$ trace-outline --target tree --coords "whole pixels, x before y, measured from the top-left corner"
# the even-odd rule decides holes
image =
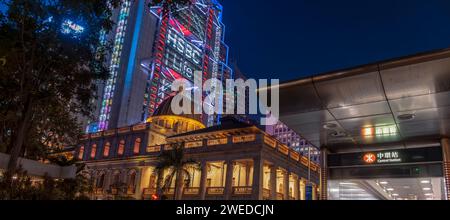
[[[66,179],[56,180],[48,176],[44,176],[41,180],[33,182],[31,177],[27,173],[19,167],[14,175],[8,177],[11,173],[6,173],[5,176],[0,177],[0,200],[89,200],[89,194],[93,192],[92,183],[88,178],[83,175],[83,173],[79,168],[75,179]]]
[[[8,8],[4,15],[0,16],[0,56],[4,62],[0,66],[0,123],[0,146],[11,155],[7,170],[12,173],[17,169],[17,158],[26,153],[27,148],[32,148],[74,144],[82,132],[77,119],[78,115],[91,116],[92,105],[90,101],[94,98],[96,87],[96,81],[108,79],[108,70],[105,65],[109,43],[101,42],[101,34],[110,31],[113,24],[111,20],[112,9],[118,6],[120,0],[38,0],[34,1],[24,0],[0,0]]]
[[[184,145],[180,143],[178,144],[172,144],[173,149],[169,151],[164,151],[160,156],[154,172],[158,177],[157,183],[157,187],[158,193],[160,197],[170,189],[170,187],[175,180],[175,185],[174,200],[181,200],[183,192],[183,187],[188,186],[191,180],[191,176],[187,168],[194,168],[198,169],[199,164],[193,160],[185,158]],[[164,179],[164,171],[169,171],[169,173]]]

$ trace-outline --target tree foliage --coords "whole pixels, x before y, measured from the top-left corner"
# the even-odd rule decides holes
[[[100,41],[102,33],[110,31],[113,25],[111,19],[112,9],[118,6],[120,0],[37,0],[33,1],[25,0],[0,0],[0,3],[7,5],[7,10],[0,18],[0,57],[2,61],[0,67],[0,121],[0,150],[12,154],[8,170],[15,171],[17,164],[17,157],[31,152],[41,152],[49,147],[76,144],[82,131],[76,118],[82,115],[91,117],[92,108],[91,101],[94,97],[97,81],[104,80],[108,77],[109,72],[105,65],[109,44]]]
[[[48,176],[44,176],[41,180],[33,180],[26,172],[19,168],[15,174],[11,176],[8,172],[4,176],[0,176],[0,200],[89,200],[89,194],[93,192],[92,182],[82,174],[84,173],[79,171],[75,179],[70,179],[56,180]]]
[[[171,186],[175,180],[175,188],[174,199],[177,200],[181,199],[183,188],[184,187],[189,185],[191,181],[191,177],[190,173],[188,169],[191,168],[198,169],[200,164],[191,159],[185,159],[184,144],[179,143],[172,145],[173,149],[169,151],[164,151],[160,156],[154,172],[158,177],[157,184],[157,188],[160,199],[167,193]],[[168,175],[164,176],[165,171],[169,171]]]

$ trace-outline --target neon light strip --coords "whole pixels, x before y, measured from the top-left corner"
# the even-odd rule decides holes
[[[100,116],[99,127],[99,131],[103,131],[109,128],[108,127],[113,99],[114,95],[116,82],[122,53],[122,47],[124,42],[127,25],[127,20],[129,16],[131,5],[131,0],[125,0],[120,10],[118,22],[114,44],[113,51],[111,58],[110,68],[109,66],[111,76],[108,80],[104,90],[104,94]]]

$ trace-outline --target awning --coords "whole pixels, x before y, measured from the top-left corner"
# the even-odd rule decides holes
[[[390,148],[405,148],[430,146],[439,144],[439,139],[444,136],[450,136],[450,49],[362,66],[346,70],[333,72],[312,77],[284,83],[280,87],[280,120],[292,129],[299,133],[310,142],[318,147],[326,147],[335,152],[362,151]]]

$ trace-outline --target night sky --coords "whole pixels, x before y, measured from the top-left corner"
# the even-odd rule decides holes
[[[450,0],[293,0],[221,0],[224,7],[224,22],[227,27],[226,43],[230,46],[232,59],[236,61],[241,70],[249,77],[260,78],[278,78],[282,80],[290,80],[331,71],[422,52],[450,47]]]
[[[220,0],[224,7],[224,22],[227,28],[226,41],[231,48],[230,57],[248,77],[259,78],[278,78],[282,81],[296,79],[321,73],[418,53],[450,47],[450,0],[293,0]]]

